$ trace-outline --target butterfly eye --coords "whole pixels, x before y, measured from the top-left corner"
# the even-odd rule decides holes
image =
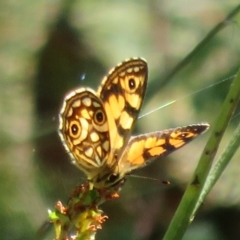
[[[75,121],[72,121],[70,124],[69,130],[70,134],[70,136],[71,136],[75,138],[79,137],[81,131],[79,130],[81,129],[80,126],[79,122]]]
[[[94,119],[95,123],[100,124],[98,125],[102,125],[105,121],[105,116],[102,110],[97,110],[95,114],[94,115]]]

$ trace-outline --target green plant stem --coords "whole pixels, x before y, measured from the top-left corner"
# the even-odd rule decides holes
[[[184,194],[181,202],[175,214],[165,235],[163,240],[177,239],[181,239],[183,236],[189,223],[190,223],[194,216],[192,214],[194,210],[206,181],[208,175],[214,158],[218,147],[224,132],[231,117],[238,103],[240,96],[240,71],[239,71],[232,84],[225,100],[222,106],[221,111],[219,115],[213,128],[208,141],[202,154],[196,169],[192,178]]]
[[[217,181],[220,177],[226,167],[238,149],[240,145],[240,124],[239,124],[230,141],[218,160],[216,162],[210,171],[207,179],[202,191],[198,202],[197,203],[193,212],[194,216],[197,210],[204,200]]]

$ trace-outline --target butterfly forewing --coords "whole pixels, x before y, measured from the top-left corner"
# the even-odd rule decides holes
[[[139,111],[142,105],[142,103],[145,93],[147,81],[147,63],[142,59],[138,58],[134,58],[125,61],[110,71],[108,75],[104,78],[100,87],[97,92],[103,102],[106,113],[108,117],[108,121],[110,132],[110,138],[113,154],[118,157],[120,156],[124,148],[127,143],[131,133],[132,128],[138,116]]]
[[[93,90],[86,88],[81,88],[71,92],[68,96],[66,96],[60,115],[60,125],[59,130],[61,138],[64,143],[65,147],[71,156],[75,164],[85,172],[88,177],[94,176],[106,162],[109,156],[110,149],[109,128],[106,114],[102,102]]]
[[[180,127],[173,129],[164,130],[136,136],[131,138],[127,147],[119,163],[119,172],[126,174],[134,170],[145,166],[158,157],[162,157],[167,155],[176,150],[182,147],[188,143],[206,130],[210,126],[207,124],[197,124],[183,127]]]

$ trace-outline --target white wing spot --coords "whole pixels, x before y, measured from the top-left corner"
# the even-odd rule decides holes
[[[101,106],[98,102],[94,101],[93,102],[93,106],[96,107],[100,107]]]
[[[68,117],[72,116],[73,112],[73,110],[74,109],[70,108],[67,114],[67,118]]]
[[[100,159],[96,154],[95,156],[95,160],[98,166],[101,166],[102,164]]]
[[[75,101],[74,102],[72,105],[74,107],[79,107],[81,105],[81,101],[79,100]]]
[[[132,73],[133,69],[134,68],[128,68],[127,71],[127,73]]]
[[[88,98],[84,98],[82,101],[84,105],[88,107],[91,106],[92,102],[90,98],[86,97]]]
[[[120,72],[119,75],[120,77],[124,77],[125,76],[125,72],[123,71],[124,72]]]
[[[96,149],[99,156],[102,157],[102,149],[99,145],[97,148],[98,149]]]
[[[113,81],[112,82],[112,83],[117,84],[118,82],[118,77],[115,77]]]
[[[88,157],[92,157],[93,152],[93,148],[91,147],[86,150],[85,151],[85,155]]]
[[[92,142],[96,142],[99,141],[99,136],[96,132],[92,132],[90,135],[90,139],[91,137]]]
[[[102,146],[105,151],[108,152],[109,150],[109,141],[105,141]]]
[[[140,70],[140,68],[139,67],[135,67],[134,70],[134,72],[139,72]]]

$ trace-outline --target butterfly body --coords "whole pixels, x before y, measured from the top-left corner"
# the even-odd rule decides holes
[[[82,170],[86,175],[95,188],[103,189],[118,188],[125,180],[125,176],[133,170],[143,167],[158,157],[162,157],[183,146],[208,128],[209,124],[198,124],[172,129],[154,132],[133,137],[131,137],[131,132],[139,112],[141,108],[146,89],[148,71],[146,61],[140,58],[133,58],[125,61],[113,68],[103,80],[98,90],[95,91],[89,88],[79,88],[69,93],[65,98],[59,117],[60,121],[59,130],[60,137],[74,164]]]

